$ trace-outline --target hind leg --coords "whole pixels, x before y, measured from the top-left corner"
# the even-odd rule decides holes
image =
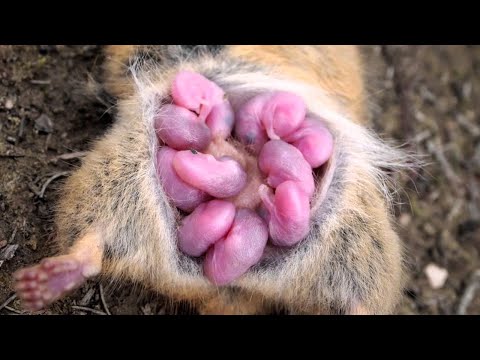
[[[79,287],[89,278],[99,274],[102,266],[102,259],[103,251],[97,234],[87,234],[75,243],[65,255],[56,256],[44,259],[37,265],[19,270],[14,275],[16,283],[15,289],[19,298],[23,301],[25,308],[31,311],[37,311],[62,297],[74,289]]]

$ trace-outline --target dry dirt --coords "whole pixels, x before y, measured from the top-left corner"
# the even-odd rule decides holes
[[[423,156],[426,163],[417,173],[397,177],[402,186],[396,209],[398,228],[409,256],[410,278],[403,300],[397,310],[397,314],[456,314],[459,310],[471,314],[480,314],[480,289],[476,291],[475,271],[480,268],[480,46],[370,46],[363,48],[368,61],[369,83],[372,93],[374,129],[384,137],[392,138]],[[13,298],[11,274],[20,267],[34,263],[52,254],[48,239],[53,230],[52,215],[58,189],[68,172],[79,166],[79,159],[58,159],[59,155],[88,150],[91,141],[99,137],[112,122],[107,104],[83,95],[88,73],[97,74],[103,57],[98,46],[16,46],[0,48],[0,314],[22,314],[18,299]],[[112,314],[144,314],[195,313],[184,304],[172,304],[168,300],[126,285],[119,288],[105,281],[91,281],[66,299],[55,304],[41,314],[93,314],[106,312],[105,305]],[[448,277],[442,287],[433,289],[424,270],[430,263],[448,271]],[[100,287],[105,295],[102,302]]]

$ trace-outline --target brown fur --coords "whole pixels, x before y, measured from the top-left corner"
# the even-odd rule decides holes
[[[275,68],[278,72],[320,87],[326,91],[333,97],[337,99],[348,113],[358,122],[366,123],[365,92],[363,81],[363,63],[358,48],[354,46],[284,46],[274,45],[272,46],[233,46],[228,49],[230,55]]]
[[[57,213],[58,241],[64,252],[85,234],[96,231],[104,249],[103,274],[117,279],[128,278],[176,299],[193,301],[202,313],[266,313],[281,306],[291,313],[392,313],[400,295],[402,286],[402,254],[400,242],[392,227],[388,198],[377,180],[378,165],[372,158],[383,160],[377,149],[384,149],[387,164],[394,156],[388,156],[390,149],[360,130],[358,145],[344,123],[325,119],[336,139],[335,153],[324,176],[332,181],[330,186],[322,184],[317,191],[310,235],[296,248],[282,252],[272,250],[271,256],[229,287],[217,289],[205,280],[197,263],[177,251],[173,225],[178,215],[159,188],[152,160],[157,145],[153,129],[145,112],[145,95],[152,86],[161,97],[167,95],[172,76],[181,68],[194,70],[205,74],[232,93],[233,102],[240,97],[233,74],[266,74],[270,77],[312,86],[326,96],[322,101],[354,124],[366,124],[367,115],[361,58],[355,46],[231,46],[215,57],[203,52],[194,59],[176,57],[179,49],[174,47],[111,46],[106,48],[105,88],[119,98],[116,123],[106,136],[96,143],[81,167],[66,183]],[[306,103],[312,106],[321,99],[312,93]],[[134,78],[127,71],[129,63],[134,64]],[[145,68],[150,71],[145,85]]]

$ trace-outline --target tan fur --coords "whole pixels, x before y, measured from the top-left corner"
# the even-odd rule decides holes
[[[128,69],[127,64],[128,60],[135,50],[135,46],[131,45],[124,45],[120,46],[108,46],[104,49],[106,60],[103,65],[105,78],[104,82],[104,86],[107,91],[116,97],[120,98],[124,98],[133,92],[133,87],[131,82],[127,80],[126,73],[127,75]]]
[[[264,297],[257,294],[251,294],[244,292],[243,293],[238,291],[233,294],[227,292],[223,293],[219,292],[216,296],[210,297],[198,303],[198,312],[202,315],[249,315],[253,314],[260,315],[268,315],[272,310],[272,305],[265,301]]]
[[[106,136],[97,142],[80,169],[67,180],[57,213],[58,240],[65,252],[79,238],[95,229],[104,249],[103,274],[118,280],[129,278],[175,299],[188,300],[198,304],[201,313],[263,313],[268,309],[284,307],[291,313],[328,313],[342,310],[347,313],[391,313],[399,298],[402,285],[402,254],[400,242],[393,229],[384,177],[380,167],[401,165],[400,154],[377,139],[362,126],[366,120],[365,92],[362,77],[362,64],[357,48],[352,46],[232,46],[215,58],[206,53],[191,61],[187,59],[174,64],[168,63],[164,50],[146,47],[156,55],[154,65],[135,66],[135,56],[143,47],[111,46],[106,49],[106,88],[120,98],[116,123]],[[153,159],[158,143],[153,129],[154,99],[167,95],[172,77],[180,69],[188,69],[207,74],[225,89],[233,104],[241,102],[246,95],[272,89],[291,90],[303,97],[310,110],[323,119],[335,137],[334,155],[317,190],[312,208],[312,231],[298,248],[282,252],[268,248],[267,262],[234,282],[232,288],[217,289],[204,279],[200,265],[177,251],[174,227],[179,214],[169,204],[158,184]],[[125,72],[128,64],[133,64],[131,77]]]
[[[363,65],[358,48],[354,46],[296,46],[286,45],[254,46],[230,46],[228,52],[233,56],[272,67],[278,72],[291,77],[320,87],[329,93],[332,97],[336,98],[352,118],[356,121],[364,123],[366,121],[365,92],[363,82]]]
[[[79,263],[83,264],[83,274],[85,277],[89,277],[97,275],[102,271],[103,249],[102,242],[97,232],[86,233],[87,234],[76,241],[74,245],[68,250],[68,256],[74,257]]]

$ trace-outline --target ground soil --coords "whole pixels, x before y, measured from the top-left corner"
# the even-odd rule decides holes
[[[456,314],[461,307],[469,314],[480,314],[480,291],[474,292],[474,271],[480,269],[480,46],[368,46],[363,49],[367,61],[368,83],[371,93],[373,127],[382,137],[394,139],[424,157],[426,164],[420,168],[417,174],[397,175],[402,190],[397,194],[396,220],[408,257],[410,278],[402,301],[397,310],[397,314]],[[11,274],[19,268],[53,254],[49,241],[53,232],[52,216],[58,189],[67,174],[80,165],[79,159],[58,159],[59,155],[88,150],[92,140],[100,137],[112,122],[107,104],[84,94],[90,74],[98,74],[102,60],[101,49],[96,46],[7,46],[0,49],[0,314],[17,314],[22,312],[18,299],[13,298]],[[176,304],[154,294],[146,293],[128,284],[118,287],[105,280],[93,280],[40,314],[92,314],[106,312],[105,305],[112,314],[144,314],[195,313],[184,304]],[[446,282],[439,288],[432,287],[424,271],[430,263],[448,271]],[[102,302],[100,288],[105,295]]]

